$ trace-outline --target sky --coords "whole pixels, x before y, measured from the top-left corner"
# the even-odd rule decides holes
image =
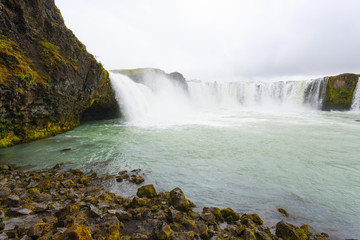
[[[150,0],[55,0],[64,18],[65,23],[86,46],[88,51],[94,55],[108,70],[147,67],[159,68],[169,72],[179,71],[188,79],[215,80],[220,81],[250,79],[275,79],[280,78],[291,79],[333,75],[348,72],[360,73],[360,0]]]

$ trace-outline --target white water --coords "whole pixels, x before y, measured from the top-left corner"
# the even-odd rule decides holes
[[[359,83],[360,77],[357,84],[357,85],[355,89],[352,101],[351,110],[354,111],[360,111],[360,81]]]
[[[162,124],[199,123],[207,120],[215,115],[226,112],[230,114],[243,110],[250,111],[254,110],[269,111],[292,111],[316,110],[321,108],[322,101],[324,96],[327,82],[327,78],[304,81],[236,82],[188,82],[189,92],[185,92],[177,83],[166,78],[155,74],[150,75],[144,80],[144,84],[136,83],[126,76],[121,74],[111,74],[112,83],[116,92],[117,97],[125,118],[131,124]]]

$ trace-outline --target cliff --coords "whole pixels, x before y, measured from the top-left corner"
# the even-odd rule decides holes
[[[116,117],[119,111],[111,85],[108,72],[95,59],[92,55],[87,52],[85,47],[65,25],[62,17],[53,0],[2,0],[0,4],[0,147],[4,147],[54,135],[72,129],[77,126],[83,121]]]
[[[322,110],[334,110],[345,111],[350,110],[352,102],[353,97],[357,83],[358,83],[359,75],[347,73],[348,74],[343,74],[336,76],[329,77],[327,86],[325,96],[323,101]]]
[[[184,77],[181,73],[177,72],[170,73],[168,74],[164,71],[160,69],[152,68],[138,68],[136,69],[128,69],[116,70],[112,70],[112,72],[116,73],[120,73],[125,75],[132,79],[134,81],[140,83],[144,83],[145,79],[153,77],[153,76],[158,77],[163,77],[167,78],[172,81],[176,82],[179,86],[187,92],[188,90],[188,85],[185,78]]]

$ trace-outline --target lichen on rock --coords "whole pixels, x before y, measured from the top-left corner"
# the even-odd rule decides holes
[[[0,147],[5,147],[54,135],[70,130],[79,125],[82,121],[104,119],[118,116],[119,110],[111,85],[108,72],[95,59],[92,55],[87,52],[85,47],[65,25],[62,17],[53,0],[42,1],[38,0],[26,1],[14,0],[0,1]]]
[[[323,101],[322,110],[334,110],[345,111],[350,110],[355,89],[358,82],[359,76],[355,74],[340,74],[342,75],[333,76],[328,78],[328,82],[325,96]]]

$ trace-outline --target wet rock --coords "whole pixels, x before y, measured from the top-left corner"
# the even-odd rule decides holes
[[[284,209],[282,208],[278,208],[278,212],[279,212],[285,216],[285,217],[289,217],[289,216],[288,212]]]
[[[71,227],[62,234],[54,239],[55,240],[93,240],[92,235],[91,237],[91,232],[88,227],[82,226],[83,225],[79,225],[77,226]]]
[[[0,207],[0,219],[1,219],[5,218],[5,214],[4,210]]]
[[[108,210],[108,213],[112,215],[114,215],[121,221],[127,221],[131,220],[132,217],[131,214],[123,210]]]
[[[230,208],[226,208],[221,210],[221,214],[226,222],[231,223],[239,220],[240,219],[240,215],[234,211],[234,210]]]
[[[253,214],[249,215],[247,214],[243,214],[241,217],[241,223],[249,227],[253,226],[253,224],[260,225],[264,224],[263,223],[263,221],[258,214]]]
[[[38,216],[30,215],[31,216],[24,217],[10,218],[2,222],[3,228],[3,230],[8,231],[14,230],[16,228],[20,228],[27,229],[31,227],[31,226],[40,222],[41,222],[41,220]]]
[[[33,210],[37,213],[40,213],[46,211],[48,207],[49,203],[47,202],[35,203],[37,202],[31,202],[30,205],[32,205],[35,209]]]
[[[92,216],[97,217],[102,217],[102,213],[98,208],[91,204],[90,207],[90,212]]]
[[[145,185],[139,188],[138,188],[137,192],[137,196],[141,198],[143,197],[152,198],[156,197],[157,195],[157,193],[154,186],[151,184],[149,185]]]
[[[10,217],[14,217],[28,215],[32,213],[33,211],[29,209],[25,208],[10,208],[7,213],[8,216]]]
[[[0,240],[7,240],[8,238],[7,234],[3,232],[3,233],[0,234]]]
[[[209,212],[213,214],[215,217],[217,221],[221,221],[222,222],[224,220],[220,209],[215,207],[204,207],[203,209],[203,213]]]
[[[241,235],[240,236],[242,239],[247,240],[255,240],[257,239],[255,235],[254,231],[248,228],[245,228]]]
[[[267,233],[257,230],[255,230],[255,236],[257,240],[270,240],[272,239]]]
[[[180,188],[174,188],[170,193],[170,197],[171,205],[174,206],[175,209],[182,211],[188,211],[190,208],[191,210],[191,205],[190,201],[186,198],[183,192]]]
[[[199,234],[202,239],[207,239],[209,236],[208,227],[205,223],[200,221],[195,224],[195,233]]]
[[[276,236],[280,237],[284,239],[297,240],[304,240],[308,239],[308,236],[303,229],[300,228],[291,224],[282,221],[276,224]]]
[[[67,152],[72,151],[72,148],[65,148],[60,151],[62,152]]]
[[[208,223],[209,224],[215,224],[216,222],[216,217],[210,212],[206,212],[202,214],[201,215],[201,219]]]
[[[157,238],[157,239],[162,240],[166,240],[170,239],[171,233],[171,228],[168,224],[164,223],[157,229],[157,230],[155,234]]]
[[[0,190],[0,198],[3,198],[11,194],[11,189],[7,188],[9,187],[2,186]]]
[[[11,195],[10,195],[4,200],[2,204],[3,206],[12,207],[18,207],[20,206],[22,202],[20,198],[19,197],[19,196],[13,194]]]
[[[134,175],[132,175],[130,179],[130,182],[137,184],[140,184],[144,182],[145,181],[143,177]]]

